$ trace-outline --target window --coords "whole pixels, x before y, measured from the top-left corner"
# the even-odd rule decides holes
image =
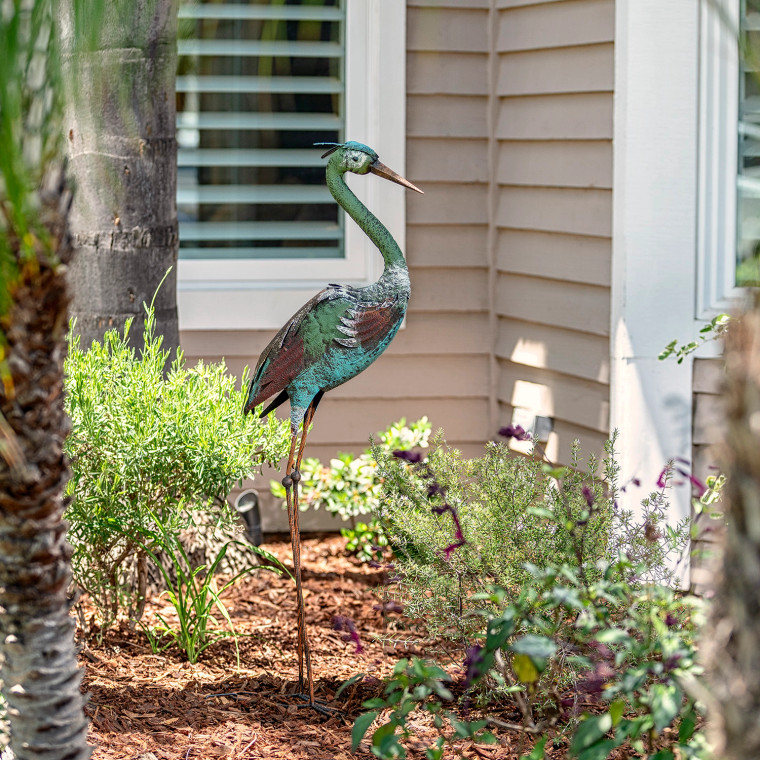
[[[739,56],[737,42],[737,31],[739,27],[739,0],[702,0],[700,4],[699,182],[698,189],[698,254],[696,318],[707,319],[730,307],[730,301],[738,295],[736,287],[738,134],[737,129],[739,109]]]
[[[736,284],[740,286],[760,286],[760,0],[741,0],[740,23],[740,33],[742,57],[739,79],[739,133],[737,200],[737,239]]]
[[[389,165],[404,171],[405,0],[308,0],[240,2],[182,4],[181,8],[177,89],[178,185],[177,196],[180,233],[178,292],[181,329],[261,329],[279,327],[307,297],[331,280],[365,285],[380,272],[381,258],[335,203],[325,185],[322,152],[312,144],[353,139],[372,145]],[[353,188],[402,242],[404,229],[403,194],[377,195],[372,182],[352,177]]]

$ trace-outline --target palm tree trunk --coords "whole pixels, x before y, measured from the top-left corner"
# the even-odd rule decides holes
[[[68,300],[64,269],[72,251],[66,223],[71,197],[60,175],[42,191],[42,218],[50,240],[33,239],[34,255],[18,255],[19,275],[12,290],[13,303],[0,320],[0,332],[4,337],[5,366],[0,385],[0,622],[0,672],[11,725],[10,747],[17,760],[79,760],[89,757],[91,750],[86,743],[88,723],[83,711],[85,699],[79,688],[81,676],[73,643],[74,620],[69,614],[71,603],[68,597],[70,547],[66,540],[63,493],[70,472],[61,447],[68,427],[63,404],[63,365]],[[23,241],[10,239],[11,246],[19,250]]]
[[[65,124],[72,176],[77,183],[71,223],[78,255],[71,266],[72,310],[84,348],[110,328],[122,328],[127,317],[144,317],[143,302],[149,302],[169,267],[173,271],[162,286],[155,303],[158,332],[164,335],[164,348],[171,350],[179,344],[176,299],[176,265],[178,249],[176,194],[175,80],[178,0],[131,0],[112,4],[95,51],[74,53],[74,34],[64,35],[64,58],[70,78],[77,83],[74,96],[67,105]],[[135,330],[132,341],[140,345],[143,331]]]
[[[715,702],[713,720],[717,724],[716,733],[716,756],[731,760],[760,757],[760,581],[760,305],[731,326],[726,341],[726,388],[725,395],[727,422],[724,466],[726,477],[725,495],[727,518],[721,571],[718,579],[709,635],[704,637]]]

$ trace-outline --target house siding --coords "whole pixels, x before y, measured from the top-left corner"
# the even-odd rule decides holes
[[[498,386],[499,415],[509,421],[515,405],[554,419],[554,432],[549,440],[548,455],[566,462],[572,441],[578,438],[585,453],[599,452],[607,435],[609,422],[609,351],[612,196],[612,151],[614,0],[559,0],[548,2],[497,0],[494,73],[495,153],[495,243]]]
[[[435,428],[443,428],[450,444],[473,456],[510,419],[517,392],[539,390],[542,407],[535,410],[556,420],[549,454],[567,462],[570,443],[579,437],[587,450],[599,450],[607,434],[609,397],[609,303],[611,243],[613,0],[510,1],[502,0],[407,0],[407,177],[425,191],[425,196],[407,195],[406,253],[413,287],[406,323],[384,355],[362,375],[324,397],[310,438],[307,455],[328,459],[338,451],[358,452],[367,447],[368,436],[403,416],[410,420],[427,415]],[[188,359],[225,360],[234,373],[254,364],[274,331],[183,332],[182,341]],[[264,530],[286,530],[285,517],[264,500]],[[302,519],[303,529],[336,527],[310,511]],[[256,482],[263,495],[271,472]]]

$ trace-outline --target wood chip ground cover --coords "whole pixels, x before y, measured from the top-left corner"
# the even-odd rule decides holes
[[[382,683],[401,657],[422,653],[414,648],[415,633],[399,614],[383,613],[376,590],[383,580],[383,573],[343,555],[343,539],[334,536],[306,538],[302,552],[306,611],[316,698],[343,713],[329,718],[305,707],[297,697],[296,614],[293,581],[262,569],[224,594],[225,602],[239,634],[240,667],[237,663],[234,643],[228,638],[212,645],[194,666],[185,662],[175,648],[158,655],[152,654],[144,634],[124,627],[108,632],[102,644],[85,646],[81,656],[85,669],[83,689],[91,694],[87,710],[92,720],[90,741],[95,747],[93,760],[186,760],[202,758],[343,760],[372,757],[367,740],[354,755],[351,751],[351,728],[364,700],[381,693]],[[456,748],[465,757],[513,760],[530,751],[530,742],[519,732],[501,732],[499,745],[475,748],[465,741]],[[332,626],[336,615],[352,619],[361,638],[361,649]],[[378,642],[374,637],[395,628],[413,644],[405,649]],[[290,567],[290,542],[284,536],[264,546]],[[168,614],[164,598],[152,599],[147,612]],[[360,672],[366,676],[335,698],[340,684]],[[508,704],[497,715],[507,722],[519,722],[519,717]],[[409,758],[424,758],[423,745],[410,743]],[[554,749],[547,757],[564,758],[566,745]],[[433,729],[419,722],[419,733],[434,738]],[[455,663],[450,670],[455,677],[462,676]]]

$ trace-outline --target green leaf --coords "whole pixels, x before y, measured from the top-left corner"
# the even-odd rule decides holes
[[[352,730],[352,750],[356,751],[366,732],[377,717],[379,712],[373,711],[360,715],[355,721]]]
[[[606,735],[608,731],[613,727],[612,718],[608,713],[598,716],[592,716],[583,721],[578,727],[572,739],[569,752],[572,757],[579,756],[581,752],[595,744]]]
[[[373,747],[380,747],[386,737],[395,733],[395,724],[388,722],[379,727],[373,734],[372,739],[372,743]]]
[[[653,685],[650,690],[649,702],[656,731],[659,733],[673,721],[680,711],[683,697],[683,693],[679,687],[675,684],[658,684]]]
[[[606,760],[612,750],[619,746],[618,742],[614,739],[605,739],[584,750],[578,755],[578,760]]]
[[[556,653],[557,647],[555,643],[549,638],[532,634],[527,634],[517,639],[510,647],[513,652],[528,655],[534,658],[550,658]]]
[[[602,630],[595,634],[594,638],[601,643],[613,643],[611,644],[627,643],[631,641],[631,636],[624,630],[617,628],[608,628]]]
[[[624,714],[626,706],[625,700],[616,700],[611,703],[608,711],[611,717],[613,726],[618,725]]]
[[[663,749],[649,756],[648,760],[675,760],[675,756],[673,752],[667,749]]]
[[[539,671],[530,656],[523,654],[514,654],[512,660],[512,667],[517,678],[523,683],[529,684],[538,681],[540,675]]]
[[[519,760],[544,760],[545,754],[545,748],[548,738],[547,736],[543,736],[537,741],[529,755],[523,755]]]
[[[684,743],[690,740],[694,734],[695,728],[696,728],[697,718],[693,704],[691,704],[688,710],[683,715],[679,727],[679,742]]]

